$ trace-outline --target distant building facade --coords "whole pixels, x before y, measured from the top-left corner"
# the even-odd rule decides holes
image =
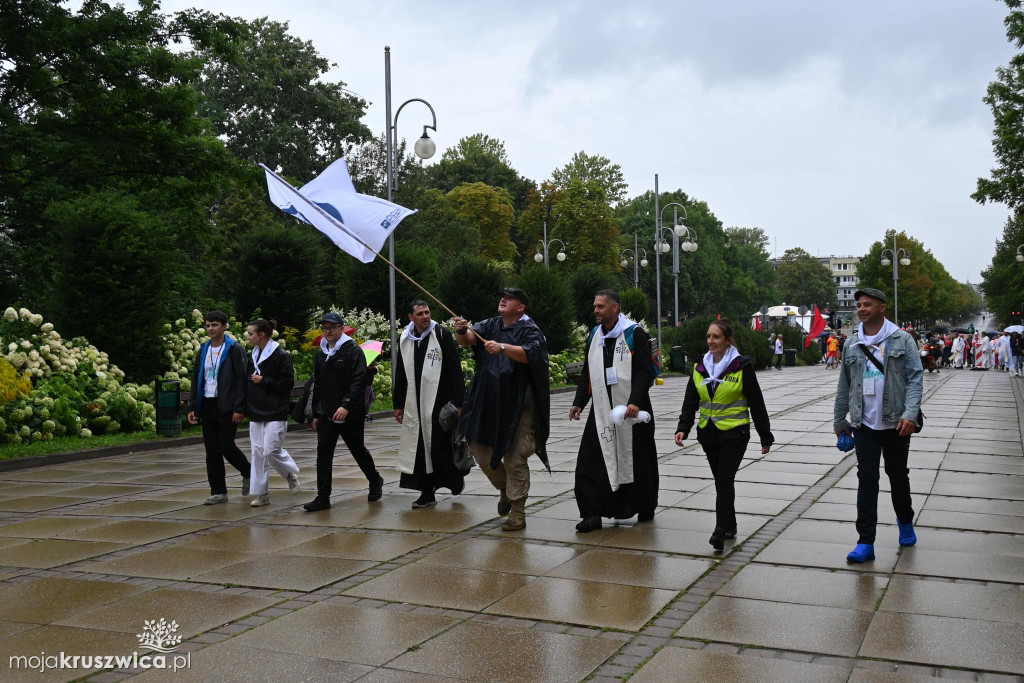
[[[835,312],[843,322],[854,320],[855,306],[854,294],[858,287],[857,269],[862,257],[854,256],[832,256],[822,257],[818,256],[816,260],[828,267],[836,288],[836,307]],[[782,259],[774,258],[769,261],[776,271]]]

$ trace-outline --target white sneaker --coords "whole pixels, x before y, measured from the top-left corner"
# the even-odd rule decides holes
[[[210,496],[204,501],[203,505],[212,505],[224,503],[228,502],[228,498],[227,494],[215,494]]]
[[[289,473],[286,479],[288,483],[290,493],[295,494],[299,492],[301,488],[300,483],[296,475]]]
[[[270,498],[269,493],[257,495],[251,502],[251,507],[259,507],[271,504],[270,503]]]
[[[242,482],[242,497],[250,495],[250,478],[243,477]]]

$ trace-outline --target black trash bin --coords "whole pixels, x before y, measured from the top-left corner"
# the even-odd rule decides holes
[[[678,372],[685,372],[686,366],[686,360],[685,355],[681,346],[673,346],[670,351],[670,370]]]
[[[180,380],[166,380],[158,378],[155,383],[156,395],[156,430],[158,435],[167,436],[175,436],[182,434],[182,425],[180,415]]]
[[[797,349],[790,348],[788,349],[784,349],[785,363],[785,367],[795,367],[796,363]]]

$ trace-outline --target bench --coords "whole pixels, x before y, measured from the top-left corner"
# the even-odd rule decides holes
[[[577,362],[573,363],[568,363],[564,365],[567,377],[568,383],[574,383],[578,381],[582,374],[584,363],[582,362]]]

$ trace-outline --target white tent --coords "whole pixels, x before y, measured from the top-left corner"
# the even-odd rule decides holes
[[[766,317],[768,322],[767,327],[774,327],[780,325],[789,325],[800,327],[805,332],[809,332],[814,319],[813,308],[812,306],[802,317],[799,312],[799,306],[783,303],[768,308]],[[751,324],[753,327],[753,319],[762,315],[758,312],[751,315]]]

